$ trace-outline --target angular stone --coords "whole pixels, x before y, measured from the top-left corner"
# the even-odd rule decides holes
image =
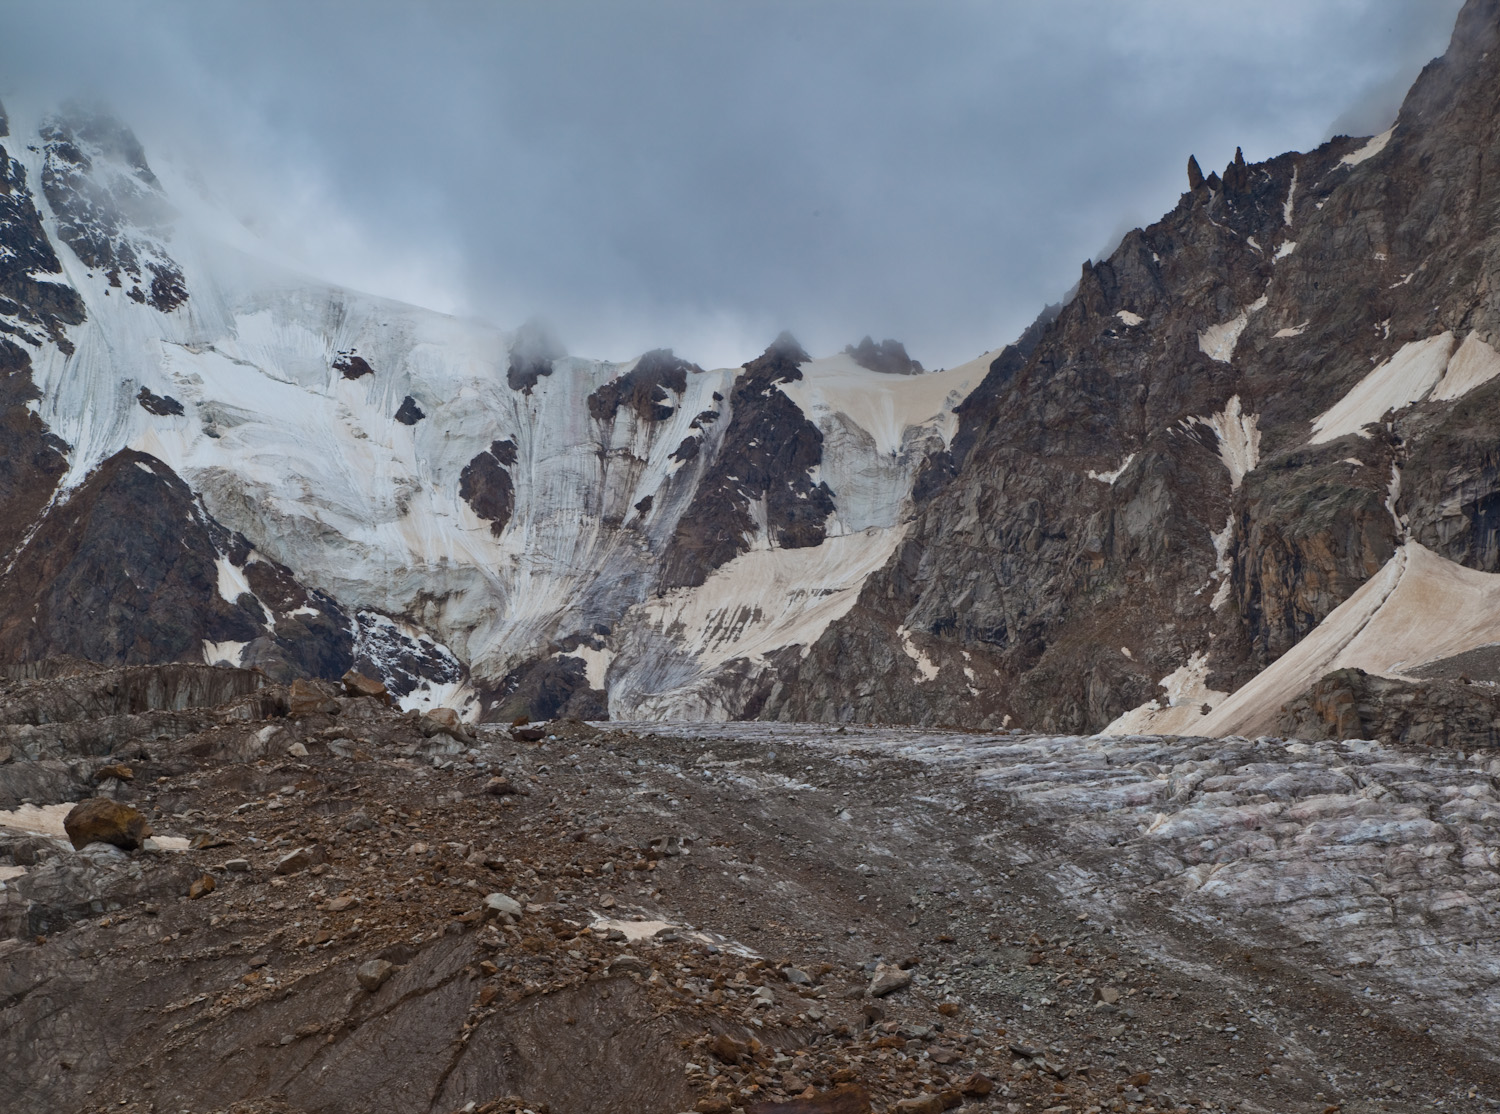
[[[353,697],[361,696],[374,698],[389,706],[392,700],[384,683],[359,673],[351,669],[342,676],[341,681],[346,695]]]
[[[356,971],[356,979],[364,989],[372,993],[378,990],[389,978],[395,970],[395,966],[388,961],[381,959],[374,959],[361,964]]]
[[[920,1096],[898,1100],[891,1109],[896,1114],[941,1114],[947,1107],[943,1096],[936,1094],[926,1094]]]
[[[982,1098],[990,1094],[993,1089],[993,1081],[983,1073],[976,1072],[961,1084],[959,1089],[965,1096]]]
[[[520,918],[523,912],[521,904],[507,895],[499,893],[491,893],[484,898],[484,907],[490,914],[509,916],[516,919]]]
[[[212,875],[204,874],[192,882],[189,887],[188,898],[195,900],[208,895],[216,890],[216,882]]]
[[[303,871],[313,866],[320,858],[315,849],[307,847],[301,847],[284,856],[275,864],[274,873],[278,875],[287,875]]]
[[[890,964],[882,963],[878,964],[868,988],[868,994],[872,997],[883,997],[909,986],[913,978],[912,973]]]
[[[128,850],[136,850],[153,831],[144,815],[134,808],[106,798],[92,798],[79,803],[64,818],[64,829],[76,850],[94,842],[106,843]]]
[[[319,682],[298,678],[292,683],[288,697],[288,714],[295,719],[319,713],[338,714],[340,706],[330,686]]]
[[[134,775],[132,767],[120,764],[110,764],[95,770],[94,781],[98,783],[110,778],[115,778],[125,782],[133,780]]]

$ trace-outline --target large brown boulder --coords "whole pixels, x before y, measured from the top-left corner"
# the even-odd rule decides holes
[[[378,680],[366,676],[352,669],[342,676],[341,681],[346,695],[353,697],[365,696],[373,698],[388,706],[393,703],[385,684]]]
[[[298,678],[291,684],[288,700],[288,714],[295,719],[319,713],[337,714],[340,709],[333,686],[321,682]]]
[[[153,832],[145,816],[135,808],[107,798],[94,798],[80,802],[64,818],[64,829],[75,849],[81,849],[90,843],[99,842],[110,844],[126,850],[135,850]]]

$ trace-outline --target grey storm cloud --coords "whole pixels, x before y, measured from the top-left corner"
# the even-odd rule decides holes
[[[925,0],[909,3],[786,0],[504,3],[260,0],[250,3],[14,1],[0,10],[0,97],[42,107],[66,95],[98,96],[139,132],[151,156],[192,168],[231,212],[310,269],[341,282],[511,326],[536,313],[553,323],[571,352],[618,359],[663,345],[707,366],[742,362],[785,327],[817,354],[871,334],[901,338],[928,367],[954,364],[1007,341],[1076,280],[1079,265],[1176,203],[1190,152],[1207,167],[1314,146],[1335,132],[1367,134],[1388,126],[1406,86],[1446,44],[1461,0]]]

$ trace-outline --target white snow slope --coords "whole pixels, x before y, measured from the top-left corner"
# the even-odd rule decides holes
[[[826,436],[820,478],[832,489],[837,507],[825,545],[815,550],[773,550],[765,539],[702,586],[654,598],[656,561],[723,438],[736,368],[692,374],[666,421],[646,422],[627,406],[609,423],[590,417],[587,397],[634,365],[567,357],[527,395],[506,382],[510,335],[497,328],[333,286],[251,253],[252,237],[198,196],[182,196],[166,245],[186,276],[189,300],[169,314],[127,298],[68,249],[41,189],[43,151],[29,146],[15,116],[9,150],[22,161],[68,280],[85,299],[89,320],[71,331],[72,354],[48,345],[34,359],[42,419],[71,446],[68,487],[125,446],[152,453],[185,478],[219,520],[346,606],[401,615],[451,647],[479,679],[493,680],[563,637],[604,625],[618,631],[588,670],[605,681],[616,715],[731,714],[734,709],[712,693],[715,671],[735,657],[758,663],[769,650],[810,641],[848,606],[906,529],[912,483],[923,452],[952,438],[953,408],[985,374],[989,357],[944,373],[913,377],[880,376],[841,356],[805,365],[805,380],[785,389]],[[460,474],[475,456],[505,438],[516,445],[514,514],[498,538],[459,496]],[[697,414],[712,409],[721,417],[703,427],[702,451],[686,464],[671,458]],[[149,414],[136,400],[141,387],[183,403],[180,417]],[[348,380],[332,365],[351,354],[368,362],[375,374]],[[411,427],[392,418],[408,394],[427,415]],[[128,166],[96,160],[95,173],[133,174]],[[190,189],[164,173],[167,189]]]

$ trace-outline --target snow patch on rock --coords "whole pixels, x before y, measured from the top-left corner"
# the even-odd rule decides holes
[[[1351,434],[1368,437],[1363,427],[1378,422],[1388,411],[1401,409],[1425,398],[1444,376],[1454,344],[1454,334],[1445,331],[1439,335],[1404,345],[1396,354],[1369,373],[1333,406],[1313,420],[1313,432],[1309,443],[1317,445]]]
[[[1360,165],[1383,152],[1393,135],[1395,129],[1394,126],[1386,131],[1370,139],[1366,144],[1356,151],[1344,156],[1340,161],[1340,166],[1352,167]]]
[[[932,681],[938,676],[940,669],[914,642],[908,629],[904,626],[898,626],[897,631],[904,653],[916,663],[917,671],[916,679],[919,684]]]
[[[1125,713],[1109,724],[1101,734],[1107,735],[1154,734],[1178,735],[1185,734],[1202,734],[1201,725],[1205,716],[1205,707],[1212,708],[1227,698],[1229,694],[1208,688],[1207,681],[1209,669],[1207,652],[1197,651],[1192,654],[1187,662],[1162,679],[1159,684],[1165,691],[1164,697],[1149,701]]]
[[[1128,454],[1117,468],[1108,472],[1098,472],[1090,469],[1086,474],[1089,478],[1112,485],[1120,478],[1133,462],[1137,454],[1133,452]]]

